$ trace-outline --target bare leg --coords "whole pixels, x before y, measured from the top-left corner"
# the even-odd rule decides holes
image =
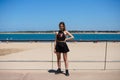
[[[63,53],[63,55],[65,66],[66,71],[64,72],[66,72],[65,75],[68,76],[69,76],[68,66],[68,62],[67,53]]]
[[[63,57],[65,65],[65,69],[68,69],[68,64],[67,53],[63,53]]]
[[[56,52],[58,53],[56,53],[57,57],[57,64],[58,68],[61,68],[61,53]]]

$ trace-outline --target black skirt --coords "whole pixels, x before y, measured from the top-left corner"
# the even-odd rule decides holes
[[[69,49],[66,43],[67,42],[56,42],[56,48],[55,46],[56,52],[62,53],[66,53],[69,52]]]

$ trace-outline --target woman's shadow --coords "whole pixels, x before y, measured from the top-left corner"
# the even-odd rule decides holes
[[[52,69],[48,70],[49,73],[60,74],[64,74],[65,75],[64,71],[60,72],[62,73],[57,73],[57,70]]]

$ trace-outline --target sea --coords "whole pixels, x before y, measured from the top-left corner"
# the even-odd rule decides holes
[[[31,33],[27,34],[29,33],[23,33],[25,34],[22,33],[18,34],[20,33],[14,34],[2,34],[1,32],[0,37],[0,41],[54,41],[55,39],[55,34],[50,33],[52,34],[45,33],[47,34],[43,33],[36,33],[38,34]],[[103,34],[96,34],[98,33],[94,34],[87,34],[73,33],[74,38],[75,39],[71,41],[120,41],[120,34],[107,34],[101,33]]]

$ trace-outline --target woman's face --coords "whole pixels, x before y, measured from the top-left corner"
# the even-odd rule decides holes
[[[60,30],[64,30],[64,25],[62,24],[60,24],[59,28],[60,26]]]

